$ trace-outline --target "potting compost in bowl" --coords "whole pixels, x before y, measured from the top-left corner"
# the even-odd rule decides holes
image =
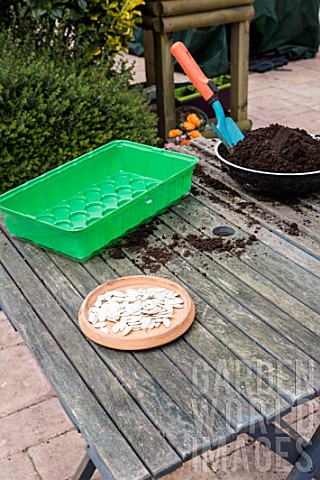
[[[223,144],[219,145],[217,152],[220,159],[225,165],[233,178],[250,190],[266,194],[279,195],[308,193],[320,189],[320,141],[303,130],[291,128],[272,123],[269,127],[260,128],[246,133],[245,138],[235,146],[232,150],[228,150]]]

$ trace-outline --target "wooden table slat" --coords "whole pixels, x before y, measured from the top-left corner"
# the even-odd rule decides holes
[[[300,199],[300,203],[310,210],[311,208],[314,212],[316,220],[320,218],[319,212],[320,214],[320,199],[315,197],[314,198],[302,199]]]
[[[17,283],[28,300],[33,302],[36,312],[68,357],[72,360],[75,367],[88,386],[93,387],[95,393],[120,431],[126,432],[126,439],[134,449],[138,449],[140,457],[153,476],[158,477],[173,470],[181,464],[181,460],[156,428],[151,423],[112,373],[95,353],[90,344],[76,326],[77,321],[76,317],[71,321],[51,295],[42,283],[43,277],[39,280],[25,263],[19,264],[19,255],[9,242],[5,242],[2,235],[0,247],[2,262],[11,275],[15,277]],[[37,272],[45,273],[61,296],[60,300],[67,304],[72,300],[79,310],[82,300],[79,295],[77,301],[69,293],[73,289],[65,281],[62,275],[57,278],[51,277],[54,266],[45,253],[33,245],[13,239],[15,245],[28,257],[28,261]],[[130,429],[126,428],[128,424],[132,425]]]
[[[134,353],[137,359],[173,400],[176,403],[183,409],[190,418],[193,418],[197,425],[211,440],[211,448],[216,448],[219,446],[232,441],[236,438],[235,431],[230,425],[212,405],[200,392],[159,349],[151,349]]]
[[[295,297],[293,292],[287,292],[280,286],[281,282],[279,279],[278,285],[268,278],[270,275],[267,271],[265,275],[266,267],[264,271],[252,269],[250,264],[257,261],[254,259],[263,257],[273,265],[286,263],[279,258],[273,261],[269,251],[267,257],[265,255],[265,249],[259,245],[255,245],[247,246],[240,259],[234,255],[220,255],[219,252],[206,253],[206,257],[210,257],[214,262],[218,275],[229,278],[231,276],[238,278],[233,281],[243,284],[245,289],[247,287],[252,288],[254,297],[265,297],[266,303],[274,305],[276,312],[281,304],[281,310],[285,311],[285,316],[289,315],[317,336],[319,336],[319,314],[300,300]],[[166,226],[175,231],[184,238],[189,234],[193,234],[205,238],[212,238],[209,231],[203,229],[201,232],[190,225],[181,224],[181,218],[176,216],[172,213],[161,217]],[[305,290],[308,284],[308,274],[303,269],[299,278],[296,274],[294,283],[297,289],[301,287],[301,278],[304,279]],[[313,292],[317,291],[320,280],[313,275],[309,273],[309,291]],[[313,295],[312,303],[317,309],[316,302],[316,296]],[[237,238],[243,238],[242,234],[236,234]],[[289,276],[290,265],[286,266]],[[196,256],[196,250],[191,249],[194,253]],[[294,272],[293,266],[291,271]],[[230,225],[226,222],[222,223]],[[229,273],[225,273],[226,269]]]
[[[206,293],[212,305],[223,305],[223,313],[228,317],[225,321],[223,316],[215,306],[216,314],[213,326],[209,324],[205,327],[211,329],[215,337],[221,331],[220,338],[233,343],[235,339],[245,335],[230,323],[230,318],[235,325],[244,331],[248,330],[253,341],[248,349],[254,360],[260,357],[273,362],[276,358],[284,363],[283,372],[277,382],[279,388],[282,384],[288,398],[299,403],[305,396],[309,397],[313,390],[309,385],[313,385],[319,389],[320,379],[319,366],[309,356],[295,347],[283,337],[280,342],[275,340],[280,336],[269,325],[262,322],[250,312],[226,295],[205,279],[201,278],[201,293],[207,284]],[[104,254],[105,258],[112,267],[118,270],[119,274],[136,274],[140,271],[126,259],[116,260]],[[199,297],[194,297],[196,292],[184,285],[188,292],[193,296],[196,303],[197,317],[201,322],[205,321],[208,310],[208,304]],[[170,271],[164,267],[158,273],[175,281],[181,281]],[[260,350],[256,351],[257,347],[256,343],[260,344],[263,348],[271,353],[271,357]],[[177,259],[177,263],[172,268],[173,272],[179,271],[181,259]],[[130,254],[135,262],[139,262],[139,255]],[[152,247],[157,246],[149,236],[149,241]],[[300,376],[300,382],[297,382],[296,373]],[[292,369],[291,373],[287,370],[286,366]],[[193,278],[193,272],[190,278],[191,283]],[[261,342],[257,342],[257,338],[261,338]],[[187,272],[188,268],[183,270]]]
[[[241,225],[241,229],[249,235],[255,235],[258,240],[264,245],[277,252],[283,257],[298,265],[308,272],[320,279],[320,261],[300,248],[288,242],[286,238],[280,237],[258,222],[248,213],[245,210],[249,204],[242,199],[238,204],[226,203],[212,193],[208,194],[202,187],[194,184],[191,196],[195,196],[197,201],[214,211],[232,224],[237,225],[240,219]]]
[[[288,223],[296,223],[299,227],[300,231],[304,233],[318,242],[320,239],[320,228],[317,221],[319,217],[318,213],[304,207],[300,206],[300,211],[297,211],[296,208],[293,208],[289,205],[282,203],[278,201],[271,202],[259,201],[257,205],[261,204],[266,212],[279,217]]]
[[[311,357],[318,361],[320,357],[320,338],[311,332],[274,304],[269,302],[265,297],[249,287],[227,271],[211,258],[212,256],[204,254],[196,249],[195,255],[188,258],[189,269],[194,269],[195,275],[201,275],[205,274],[206,278],[214,285],[215,284],[235,301],[243,306],[249,311],[265,321],[280,332],[284,336],[290,340]],[[166,245],[170,245],[173,240],[174,231],[161,224],[157,226],[160,232],[154,231],[159,238],[166,237],[162,240]],[[182,256],[187,247],[191,252],[193,247],[186,246],[175,245],[175,250]],[[182,266],[180,266],[181,271],[186,269]]]
[[[68,280],[76,290],[81,296],[83,298],[92,290],[97,287],[97,282],[84,267],[83,264],[74,261],[64,256],[54,252],[48,251],[46,253],[53,262],[63,273],[67,271],[68,275]]]
[[[206,334],[205,336],[202,325],[195,325],[194,329],[186,333],[186,341],[201,354],[203,358],[219,372],[222,376],[228,380],[235,389],[252,403],[268,421],[272,421],[276,416],[285,414],[290,411],[289,404],[264,381],[269,377],[269,380],[276,380],[278,372],[271,370],[272,363],[265,364],[258,361],[256,371],[252,370],[248,371],[245,364],[240,361],[235,361],[232,353],[227,350],[225,345],[217,341],[214,344]],[[267,367],[265,373],[263,367]],[[281,378],[282,371],[278,376]]]
[[[178,340],[173,344],[169,344],[162,349],[168,357],[182,372],[200,391],[222,414],[228,420],[238,433],[245,431],[249,426],[262,421],[262,417],[254,407],[246,400],[194,350],[183,340]]]
[[[269,397],[269,401],[265,401],[265,408],[263,408],[262,413],[268,418],[274,415],[274,409],[275,399],[277,399],[277,405],[284,409],[288,410],[288,403],[277,395],[273,389],[263,382],[262,381],[265,398]],[[242,374],[245,379],[246,374],[248,378],[252,377],[252,371],[240,361],[238,357],[222,347],[217,355],[217,359],[231,358],[230,363],[242,365],[239,371],[242,370]],[[175,281],[181,281],[181,277],[176,277],[173,273],[179,272],[179,265],[175,263],[175,267],[171,271],[164,267],[157,273]],[[128,271],[128,268],[130,268],[128,260],[120,260],[108,259],[107,255],[103,255],[112,265],[115,261],[120,275],[124,271]],[[196,303],[197,319],[199,315],[199,299],[194,296],[193,292],[189,289],[187,284],[183,285],[191,295]],[[256,399],[255,394],[255,385],[251,385],[252,389],[250,387],[250,381],[248,387],[249,394],[254,399]],[[216,344],[220,346],[220,342],[213,337],[209,335],[210,339],[210,343],[213,349]],[[291,381],[292,389],[296,379],[290,372],[286,372],[291,376]],[[185,338],[188,338],[189,334],[191,334],[196,324],[196,321],[190,331],[185,334]],[[308,396],[309,394],[310,387],[303,387],[304,396],[308,390]],[[254,343],[250,342],[248,351],[250,347],[254,348]],[[178,262],[183,264],[183,262],[180,258]],[[261,402],[256,402],[259,403],[259,407],[261,410]],[[138,256],[134,260],[139,261]],[[201,284],[201,289],[203,286],[203,281]],[[289,389],[287,387],[287,393],[290,389],[290,386]],[[120,266],[122,263],[122,271],[120,267]],[[274,363],[275,359],[271,357]],[[277,380],[280,382],[281,377]],[[261,351],[262,355],[265,352]],[[173,261],[171,260],[168,264],[169,264]]]
[[[28,258],[36,272],[49,288],[54,289],[55,296],[60,295],[61,290],[68,291],[65,277],[61,277],[60,271],[52,267],[46,260],[46,256],[44,252],[38,252],[34,246],[21,242],[19,248],[28,253]],[[175,401],[185,412],[191,418],[196,419],[196,424],[200,423],[203,429],[202,418],[190,409],[190,405],[184,405],[184,398],[183,393],[185,389],[189,389],[190,395],[193,395],[195,400],[199,397],[199,392],[186,382],[184,377],[178,371],[175,366],[168,363],[166,357],[162,354],[162,361],[167,363],[166,376],[173,371],[172,375],[175,379],[176,396]],[[235,436],[235,432],[224,420],[218,412],[209,405],[208,406],[211,412],[211,417],[214,422],[213,429],[209,424],[203,432],[207,435],[210,435],[211,441],[211,445],[214,446],[221,444],[221,438],[227,438],[230,442]],[[73,299],[70,295],[69,301],[63,298],[59,299],[67,305],[71,305]],[[148,360],[147,365],[143,364],[144,368],[148,371],[151,364]],[[139,359],[141,352],[134,355]],[[118,355],[127,355],[123,352],[119,352]],[[179,381],[185,387],[183,388],[179,385]],[[73,308],[71,314],[75,314]],[[134,441],[138,443],[138,437]],[[158,359],[155,364],[158,366]],[[169,395],[172,397],[172,390]],[[137,411],[133,413],[137,416]],[[107,402],[104,398],[104,404]],[[55,277],[58,273],[58,278]],[[161,449],[159,446],[159,453]]]
[[[145,352],[137,352],[134,354],[137,359],[169,396],[169,392],[173,401],[180,406],[187,415],[195,420],[197,425],[199,424],[205,433],[211,437],[212,449],[221,443],[221,437],[216,426],[219,426],[219,431],[224,431],[224,434],[229,441],[233,438],[234,432],[217,411],[209,403],[205,398],[201,400],[210,413],[210,417],[212,421],[212,425],[203,424],[203,420],[202,415],[198,416],[197,411],[193,411],[192,408],[199,400],[199,392],[180,372],[175,365],[168,362],[166,357],[157,349],[149,352],[147,362],[145,359]],[[130,262],[125,260],[124,262],[116,262],[117,266],[113,266],[114,270],[117,270],[118,275],[123,276],[120,265],[124,266],[125,275],[134,275],[144,273]],[[186,403],[184,394],[187,389],[190,396],[193,400],[193,405]],[[166,365],[166,369],[162,369],[158,370],[159,362]],[[170,382],[170,378],[175,378],[175,382],[170,383],[171,388],[168,388],[167,382]],[[101,266],[101,270],[104,276],[105,267]],[[103,277],[97,276],[97,280],[101,282]],[[91,270],[93,275],[96,274],[95,268]]]
[[[24,339],[55,389],[65,410],[81,432],[89,446],[94,447],[96,454],[106,467],[111,479],[121,480],[127,480],[129,473],[132,480],[146,480],[151,478],[145,467],[100,405],[93,394],[81,379],[59,346],[30,306],[1,264],[0,265],[0,295],[1,305]],[[0,241],[4,240],[0,235]],[[14,262],[15,258],[10,259]]]
[[[197,454],[208,450],[211,445],[210,439],[202,434],[195,424],[170,398],[132,355],[128,352],[121,352],[96,345],[96,349],[100,356],[121,382],[125,383],[130,392],[145,413],[162,433],[173,445],[184,461]],[[94,257],[85,264],[89,284],[86,293],[90,291],[92,277],[89,272],[96,277],[94,289],[99,283],[103,283],[118,278],[116,274],[100,257]],[[61,267],[68,279],[69,267],[68,262],[75,263],[70,260],[58,256],[54,257],[57,263]],[[132,265],[133,270],[126,274],[142,274],[139,270]],[[85,274],[82,273],[83,282],[85,287]]]
[[[319,288],[319,278],[307,272],[299,266],[294,264],[290,261],[259,242],[254,242],[251,246],[247,246],[245,251],[239,259],[235,256],[224,257],[221,261],[225,264],[232,262],[241,268],[243,263],[251,267],[250,269],[246,268],[249,277],[254,274],[251,269],[255,270],[259,275],[258,280],[259,284],[267,283],[261,276],[270,280],[270,288],[273,293],[274,302],[278,304],[277,298],[275,296],[278,290],[282,298],[286,293],[290,295],[288,304],[293,304],[295,312],[301,311],[302,319],[311,317],[314,309],[314,324],[317,325],[319,317],[320,309],[319,303],[312,293]],[[172,209],[179,217],[175,219],[175,227],[181,226],[181,218],[186,221],[190,222],[197,235],[205,235],[210,238],[214,237],[211,230],[218,225],[225,225],[229,226],[235,230],[235,236],[248,240],[249,236],[240,229],[193,198],[189,197]],[[170,218],[170,213],[160,217],[165,219]],[[302,276],[305,288],[301,289],[301,280]],[[213,256],[219,260],[219,254]],[[319,333],[318,328],[315,332]],[[265,288],[263,292],[265,295]]]

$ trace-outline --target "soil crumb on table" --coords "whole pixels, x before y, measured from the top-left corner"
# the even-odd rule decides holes
[[[299,173],[316,171],[320,170],[320,141],[314,138],[304,130],[291,128],[277,124],[273,124],[269,126],[246,132],[244,140],[240,142],[236,145],[230,154],[224,146],[220,147],[221,155],[232,163],[242,167],[260,171],[283,173]]]
[[[219,252],[224,252],[233,253],[234,255],[239,257],[245,250],[247,245],[251,245],[258,240],[257,239],[256,236],[252,234],[247,238],[237,238],[233,240],[225,240],[220,237],[216,238],[204,238],[196,235],[190,234],[185,238],[192,246],[198,250],[203,251],[210,253],[215,251],[221,253]]]
[[[299,229],[297,224],[296,223],[292,223],[288,224],[287,222],[284,222],[284,229],[286,232],[287,233],[294,236],[298,236],[299,234]]]
[[[153,234],[153,233],[156,228],[156,220],[148,224],[140,226],[138,229],[124,237],[115,245],[111,246],[108,251],[110,258],[117,259],[124,259],[126,256],[123,250],[124,249],[131,253],[138,254],[140,261],[151,273],[156,273],[164,265],[169,261],[173,254],[174,253],[164,246],[157,247],[149,245],[148,237]]]

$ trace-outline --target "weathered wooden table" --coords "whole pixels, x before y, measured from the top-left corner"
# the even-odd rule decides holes
[[[288,479],[320,478],[320,429],[309,445],[280,419],[293,407],[320,394],[319,282],[320,272],[320,195],[297,201],[279,202],[264,198],[253,198],[238,187],[222,172],[214,158],[201,153],[201,161],[196,170],[191,194],[147,226],[140,228],[137,235],[125,238],[121,244],[81,264],[9,236],[2,222],[0,241],[0,302],[14,327],[19,331],[55,389],[66,412],[87,441],[88,455],[80,465],[76,478],[89,479],[96,467],[105,479],[138,480],[160,477],[176,469],[191,457],[234,440],[242,431],[261,441],[268,439],[270,448],[296,465]],[[144,272],[165,276],[182,284],[193,298],[196,306],[196,320],[188,332],[181,338],[163,347],[147,351],[123,352],[100,347],[84,337],[77,325],[77,315],[84,296],[99,284],[120,276],[133,275]],[[228,238],[215,236],[212,230],[218,227],[231,234]]]

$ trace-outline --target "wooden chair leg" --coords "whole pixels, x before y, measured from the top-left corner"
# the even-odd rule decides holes
[[[157,61],[155,65],[156,79],[157,105],[157,113],[159,120],[159,136],[164,139],[168,136],[168,131],[173,128],[175,128],[176,122],[175,106],[174,87],[174,81],[173,58],[171,54],[170,49],[172,42],[172,33],[158,33],[154,32],[154,50]]]
[[[145,60],[146,82],[148,86],[156,84],[155,63],[154,48],[154,34],[152,30],[143,30],[144,56]]]
[[[231,117],[236,121],[248,120],[247,119],[248,87],[249,59],[249,34],[250,22],[248,21],[231,24],[231,104]]]

